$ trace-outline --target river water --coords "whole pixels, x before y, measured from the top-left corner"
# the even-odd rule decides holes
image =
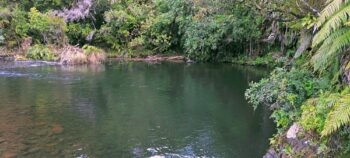
[[[31,158],[50,157],[112,158],[133,157],[201,157],[254,158],[262,157],[268,148],[270,138],[275,131],[267,109],[258,109],[254,111],[244,98],[244,92],[250,81],[256,81],[268,74],[268,70],[249,67],[237,66],[229,64],[203,64],[165,63],[124,62],[110,61],[106,65],[92,66],[60,66],[53,63],[24,62],[18,63],[0,63],[0,157],[27,157]]]

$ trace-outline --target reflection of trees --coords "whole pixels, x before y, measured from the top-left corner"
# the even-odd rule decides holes
[[[188,68],[188,73],[192,81],[198,84],[199,89],[187,94],[197,94],[196,96],[187,96],[190,98],[208,98],[212,97],[212,103],[201,103],[202,106],[207,104],[208,108],[202,108],[205,109],[211,109],[216,108],[216,110],[207,111],[207,115],[213,119],[213,122],[220,122],[223,124],[217,123],[213,130],[220,132],[215,139],[220,140],[227,143],[221,143],[224,144],[231,144],[235,150],[243,152],[239,156],[246,154],[246,157],[255,157],[257,153],[248,152],[251,151],[265,151],[268,145],[268,139],[271,135],[271,120],[268,119],[269,112],[265,109],[260,109],[254,114],[250,105],[249,106],[244,98],[244,92],[250,81],[259,79],[262,75],[266,75],[267,71],[263,69],[261,70],[255,70],[250,67],[246,67],[246,68],[229,65],[201,65],[197,64]],[[208,92],[206,96],[203,96],[207,93],[199,93],[204,91]],[[218,151],[218,153],[225,153],[222,151]],[[216,144],[214,146],[220,146],[220,144]],[[253,72],[260,72],[256,74]],[[246,143],[253,143],[251,144],[244,144]],[[270,127],[266,129],[265,127]],[[260,150],[255,149],[260,148]]]

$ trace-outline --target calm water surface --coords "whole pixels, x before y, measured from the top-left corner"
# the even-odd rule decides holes
[[[274,131],[273,123],[269,118],[268,110],[264,109],[253,110],[244,99],[244,92],[250,81],[256,81],[268,73],[266,70],[225,64],[197,64],[189,65],[182,63],[168,63],[154,64],[139,62],[110,62],[105,65],[72,67],[60,66],[50,63],[0,63],[0,157],[11,156],[35,158],[46,157],[116,158],[125,157],[200,157],[255,158],[262,157],[268,147],[268,139]]]

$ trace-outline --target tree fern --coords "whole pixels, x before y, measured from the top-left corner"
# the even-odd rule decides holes
[[[350,31],[349,27],[345,26],[349,19],[350,15],[350,4],[348,0],[334,0],[327,2],[329,3],[322,12],[321,16],[318,19],[316,26],[321,28],[319,32],[314,36],[312,46],[316,52],[311,61],[313,65],[315,70],[321,72],[329,67],[337,57],[343,53],[350,45]]]
[[[325,23],[328,17],[332,16],[335,12],[339,11],[341,7],[344,4],[342,3],[346,3],[349,1],[347,0],[328,0],[327,3],[328,4],[322,11],[318,21],[317,26],[319,27]]]
[[[327,118],[325,122],[325,125],[321,133],[322,136],[327,136],[337,131],[341,126],[350,124],[350,94],[346,94],[344,95],[340,95],[338,100],[333,104],[333,110],[329,113]]]
[[[333,59],[340,53],[344,51],[349,45],[350,47],[350,29],[346,28],[345,28],[338,30],[331,35],[326,39],[313,57],[311,61],[313,63],[315,70],[321,70],[326,67],[330,66],[332,59]]]
[[[343,26],[348,20],[348,18],[350,15],[350,5],[345,5],[347,6],[343,6],[342,9],[332,15],[329,20],[326,21],[322,26],[320,30],[315,36],[313,42],[313,47],[315,47],[322,43],[326,38],[330,36],[331,32],[332,33]]]

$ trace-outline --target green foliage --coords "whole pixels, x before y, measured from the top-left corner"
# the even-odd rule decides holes
[[[231,62],[243,65],[259,66],[274,67],[279,66],[283,66],[283,65],[288,59],[288,57],[275,57],[274,58],[273,53],[269,53],[263,56],[260,56],[253,58],[247,55],[240,55],[237,57],[233,58],[233,59]]]
[[[324,80],[315,79],[312,73],[306,70],[291,69],[290,71],[282,68],[278,68],[273,71],[268,79],[263,79],[259,82],[255,83],[251,83],[250,88],[246,91],[245,95],[249,102],[253,104],[255,108],[260,104],[272,105],[269,107],[273,109],[278,108],[283,108],[292,109],[296,106],[298,106],[307,98],[318,94],[318,91],[322,89],[327,86]]]
[[[100,54],[104,54],[105,53],[104,50],[101,49],[94,46],[88,45],[84,45],[82,48],[85,54],[89,55],[95,53]]]
[[[184,41],[183,36],[189,23],[191,19],[193,9],[193,5],[190,1],[180,0],[157,0],[155,3],[156,11],[151,18],[146,21],[144,29],[145,43],[147,47],[152,50],[157,51],[157,53],[162,53],[169,52],[171,49],[175,51],[183,52],[183,45]]]
[[[208,61],[217,59],[217,52],[219,48],[219,42],[222,38],[222,34],[220,33],[219,26],[221,24],[218,24],[214,22],[210,22],[211,20],[207,22],[192,22],[188,27],[185,33],[184,37],[185,39],[184,46],[186,54],[192,59],[199,61]]]
[[[88,41],[86,40],[90,33],[94,31],[96,31],[89,25],[78,23],[69,23],[67,26],[67,33],[66,33],[68,37],[69,41],[70,44],[77,45],[75,44],[83,45],[87,43]]]
[[[47,47],[46,46],[37,44],[37,45],[32,46],[26,53],[26,57],[30,59],[37,60],[39,60],[54,61],[58,60],[58,57]]]
[[[137,26],[140,21],[138,21],[138,15],[134,14],[131,9],[127,8],[130,5],[119,2],[114,4],[113,8],[116,8],[108,11],[104,13],[104,18],[106,22],[106,24],[102,26],[102,27],[99,32],[99,36],[103,37],[103,40],[110,45],[110,47],[119,51],[124,51],[128,52],[128,47],[127,49],[128,43],[133,37],[133,33],[136,33],[138,28]]]
[[[42,32],[49,31],[50,27],[50,18],[47,16],[41,13],[35,8],[31,8],[29,14],[28,13],[29,19],[29,21],[31,25],[30,27],[33,29],[36,29],[37,31]]]
[[[292,29],[301,30],[305,28],[310,29],[314,26],[317,20],[316,17],[315,17],[310,14],[304,17],[299,20],[290,22],[291,27]]]
[[[36,0],[32,2],[32,6],[30,7],[34,7],[37,8],[41,11],[48,11],[54,9],[62,9],[70,7],[75,1],[73,0]]]
[[[165,52],[169,50],[171,46],[176,44],[176,34],[172,32],[172,30],[166,28],[169,28],[173,21],[171,19],[173,18],[168,15],[170,14],[163,14],[156,17],[148,19],[142,26],[142,29],[144,33],[145,40],[144,40],[146,47],[153,50],[158,52],[161,53]]]
[[[30,29],[30,25],[28,23],[28,19],[25,17],[27,16],[26,12],[22,11],[17,8],[16,8],[13,13],[11,24],[12,29],[13,29],[18,36],[24,38],[22,37],[26,37]]]
[[[327,119],[326,119],[324,128],[321,133],[322,136],[327,136],[339,130],[339,128],[345,125],[349,125],[350,123],[350,96],[349,89],[348,89],[339,94],[331,94],[328,98],[332,98],[329,102],[329,106],[333,107],[332,108],[332,111],[328,114]]]
[[[288,111],[284,109],[278,109],[280,110],[276,110],[271,114],[271,118],[273,118],[278,128],[278,132],[283,132],[285,130],[292,124],[293,120],[295,120],[297,115],[298,115],[297,111],[293,110],[290,110]]]
[[[318,95],[321,90],[324,90],[328,87],[327,80],[323,79],[316,79],[311,72],[305,70],[293,69],[289,70],[278,68],[272,72],[270,77],[266,79],[263,79],[259,82],[250,84],[250,88],[246,91],[245,95],[249,102],[256,108],[260,105],[265,105],[274,110],[273,114],[270,116],[275,119],[275,121],[283,130],[287,128],[290,123],[295,120],[299,114],[299,108],[305,100],[311,97]]]
[[[29,13],[28,14],[29,19],[29,23],[31,30],[32,35],[37,37],[41,37],[41,41],[47,44],[55,44],[62,45],[66,43],[66,37],[65,32],[67,31],[67,27],[65,21],[61,18],[54,16],[50,15],[49,13],[45,14],[41,13],[35,8],[31,8]]]
[[[7,47],[12,48],[19,45],[19,41],[23,38],[27,36],[27,33],[29,29],[30,29],[28,23],[27,25],[26,13],[18,8],[18,6],[11,11],[10,9],[6,8],[0,8],[0,22],[1,34],[3,39],[3,43],[7,45]]]
[[[319,97],[310,99],[304,103],[304,104],[301,108],[302,112],[302,116],[299,121],[302,126],[307,130],[316,130],[320,135],[324,136],[328,136],[333,133],[337,132],[342,126],[350,124],[350,97],[349,88],[340,93],[322,93]]]
[[[334,62],[338,59],[349,46],[350,44],[350,33],[349,29],[345,25],[349,19],[350,11],[350,4],[346,1],[338,0],[334,0],[326,6],[318,20],[317,25],[320,29],[318,33],[315,36],[313,40],[313,49],[317,50],[315,55],[313,56],[312,60],[315,70],[322,72],[331,66],[335,66]]]
[[[300,120],[299,119],[300,124],[304,129],[309,131],[312,130],[316,130],[316,132],[320,133],[323,129],[327,115],[330,109],[330,106],[326,103],[328,103],[327,99],[323,96],[326,96],[322,94],[320,98],[314,98],[310,99],[304,103],[301,107],[302,114]]]

